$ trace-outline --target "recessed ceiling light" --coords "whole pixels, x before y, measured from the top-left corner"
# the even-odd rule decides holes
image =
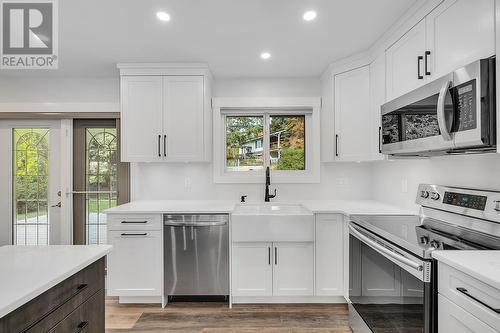
[[[303,15],[303,19],[306,21],[310,21],[314,20],[317,16],[317,15],[316,11],[310,10],[311,11],[306,11]]]
[[[157,18],[162,21],[170,21],[170,15],[168,13],[161,11],[160,11],[156,13]]]
[[[271,58],[271,54],[268,52],[262,52],[260,56],[262,59],[266,60]]]

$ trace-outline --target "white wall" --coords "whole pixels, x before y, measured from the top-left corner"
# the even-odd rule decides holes
[[[132,196],[133,200],[144,199],[221,199],[238,200],[241,195],[248,195],[248,201],[262,201],[264,197],[264,178],[261,184],[213,184],[212,164],[174,164],[140,163],[132,165]],[[347,163],[343,164],[326,164],[321,167],[321,184],[277,184],[278,194],[276,201],[304,199],[353,198],[370,198],[370,164]],[[318,78],[291,78],[289,79],[231,79],[215,80],[213,90],[213,97],[314,97],[321,96],[321,86]]]
[[[380,161],[372,164],[372,198],[410,208],[416,208],[415,201],[418,184],[425,183],[483,189],[500,190],[500,154],[488,154],[484,155],[450,156],[419,160],[406,160]],[[403,180],[407,180],[407,192],[402,192],[402,184]]]

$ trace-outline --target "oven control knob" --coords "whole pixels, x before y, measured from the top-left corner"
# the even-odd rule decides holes
[[[429,196],[429,192],[425,190],[422,190],[420,196],[423,198],[428,198]]]
[[[440,243],[438,241],[434,240],[430,242],[430,246],[436,249],[438,249],[440,247]]]
[[[439,193],[435,192],[433,192],[430,194],[430,198],[433,200],[438,200],[440,197]]]
[[[421,236],[420,239],[420,243],[426,245],[429,243],[429,237],[427,236]]]

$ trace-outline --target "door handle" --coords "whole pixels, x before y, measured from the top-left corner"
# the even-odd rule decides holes
[[[500,309],[497,309],[492,306],[489,305],[483,301],[474,296],[472,296],[466,288],[461,287],[457,287],[456,290],[473,300],[489,309],[497,314],[500,314]]]
[[[161,135],[158,135],[158,156],[161,157]]]
[[[56,204],[50,206],[54,208],[56,207],[61,208],[61,201],[60,201]]]
[[[429,63],[429,57],[431,54],[431,52],[430,51],[426,51],[425,54],[425,66],[424,64],[425,71],[425,75],[431,75],[431,71],[430,73],[428,66],[429,67],[428,61]]]
[[[164,147],[164,157],[168,156],[167,155],[167,135],[164,135],[163,143]]]
[[[424,57],[422,56],[418,56],[417,59],[417,79],[419,79],[419,80],[424,78],[421,74],[421,63]]]
[[[147,236],[147,233],[121,233],[121,236]]]
[[[79,323],[77,327],[77,329],[75,333],[79,333],[84,331],[87,327],[88,326],[88,322],[86,321],[82,321],[84,322]]]
[[[440,91],[438,99],[437,108],[437,114],[438,126],[440,130],[442,138],[446,141],[451,141],[452,139],[451,133],[451,129],[447,122],[445,106],[446,100],[446,96],[452,83],[451,81],[446,81],[443,85]]]
[[[271,265],[271,247],[268,247],[268,264]]]
[[[275,265],[279,264],[278,263],[278,254],[277,247],[275,247],[275,259],[274,257],[275,261]]]
[[[382,153],[381,146],[381,130],[382,130],[381,126],[379,126],[378,131],[379,136],[378,139],[378,147],[379,153]]]
[[[337,156],[339,156],[338,151],[339,140],[339,136],[340,135],[336,134],[335,139],[336,140],[335,145],[335,156],[339,157]]]

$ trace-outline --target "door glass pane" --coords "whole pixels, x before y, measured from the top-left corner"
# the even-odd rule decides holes
[[[226,171],[243,171],[262,170],[264,164],[263,155],[263,151],[264,116],[226,116]]]
[[[49,241],[48,185],[49,180],[48,176],[49,162],[49,129],[33,128],[13,128],[13,190],[14,218],[13,225],[14,239],[14,244],[19,245],[47,245]]]
[[[86,194],[86,223],[85,227],[86,239],[86,244],[104,244],[107,242],[106,235],[106,215],[102,212],[106,209],[117,205],[117,164],[118,160],[117,151],[117,133],[116,128],[87,128],[85,132],[86,134],[86,183],[85,190],[96,192]]]
[[[270,116],[270,165],[272,170],[305,170],[305,116]]]

